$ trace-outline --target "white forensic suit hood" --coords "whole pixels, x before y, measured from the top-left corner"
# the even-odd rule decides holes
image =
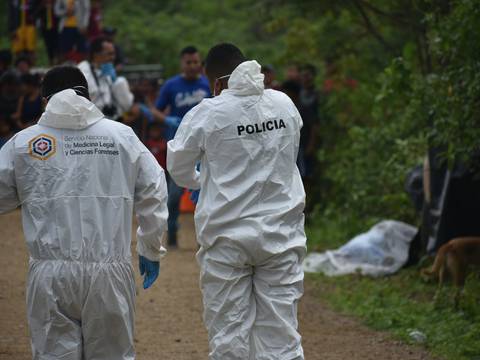
[[[45,111],[42,115],[38,123],[45,126],[61,129],[83,129],[99,121],[104,118],[103,113],[91,102],[85,98],[76,94],[74,90],[70,89],[66,89],[55,94],[51,97],[46,107]]]
[[[263,93],[264,89],[264,76],[261,72],[261,67],[256,60],[246,61],[242,63],[234,70],[229,78],[228,85],[229,86],[228,90],[232,93],[243,96],[250,95],[258,95]]]
[[[201,189],[195,215],[196,232],[201,248],[197,256],[201,269],[201,285],[205,310],[204,319],[209,333],[210,359],[303,359],[303,352],[297,330],[296,304],[303,291],[303,271],[300,265],[306,253],[306,239],[304,229],[304,214],[305,194],[301,178],[296,165],[302,121],[298,111],[288,96],[281,92],[264,88],[260,65],[255,61],[244,61],[232,72],[226,89],[214,98],[206,99],[186,114],[173,140],[168,143],[167,165],[169,173],[178,185],[192,189]],[[195,170],[200,162],[200,171]]]
[[[33,359],[134,359],[133,329],[135,288],[131,257],[132,214],[135,207],[139,226],[137,232],[137,252],[152,261],[159,261],[165,250],[162,245],[168,215],[167,206],[167,189],[163,170],[130,128],[120,123],[106,119],[94,104],[69,89],[52,96],[38,124],[18,133],[0,149],[0,214],[12,210],[21,205],[24,235],[30,255],[30,265],[27,289],[27,307],[32,343]]]

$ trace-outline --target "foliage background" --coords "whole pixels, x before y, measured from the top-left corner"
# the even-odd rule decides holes
[[[318,151],[319,167],[310,201],[317,205],[312,220],[325,235],[340,240],[365,229],[380,218],[393,218],[415,223],[416,215],[404,190],[405,177],[409,169],[421,163],[429,145],[441,143],[450,159],[468,158],[478,144],[479,127],[478,120],[480,85],[479,57],[480,43],[479,21],[480,3],[474,0],[344,0],[334,1],[253,0],[169,1],[155,2],[144,0],[106,0],[105,5],[105,23],[119,28],[119,40],[123,44],[131,62],[163,63],[168,76],[178,71],[178,53],[185,45],[194,44],[205,54],[212,45],[224,41],[233,42],[243,49],[247,56],[273,65],[278,69],[293,63],[313,63],[320,70],[317,82],[321,89],[326,78],[337,84],[328,95],[327,105],[322,110],[321,147]],[[353,78],[358,85],[354,90],[344,84]]]

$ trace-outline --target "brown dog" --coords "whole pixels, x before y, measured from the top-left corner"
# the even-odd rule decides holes
[[[480,237],[464,237],[453,239],[440,247],[438,251],[431,269],[422,269],[422,274],[431,277],[438,278],[438,288],[434,298],[436,300],[439,295],[446,277],[447,273],[451,276],[456,289],[454,301],[455,308],[458,308],[460,298],[468,272],[469,265],[480,265]]]

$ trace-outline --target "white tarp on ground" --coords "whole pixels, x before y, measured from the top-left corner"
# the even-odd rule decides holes
[[[346,244],[336,250],[319,253],[310,253],[306,258],[303,265],[305,272],[321,272],[329,276],[343,275],[353,273],[360,273],[363,275],[380,276],[392,274],[399,270],[407,261],[410,243],[418,230],[414,227],[402,222],[391,220],[386,220],[377,224],[368,231],[353,238]]]

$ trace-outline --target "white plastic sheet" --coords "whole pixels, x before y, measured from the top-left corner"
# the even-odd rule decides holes
[[[368,231],[353,238],[346,244],[336,250],[319,253],[310,253],[306,258],[304,262],[304,268],[305,272],[321,272],[329,276],[335,276],[356,273],[373,276],[382,276],[394,273],[400,269],[407,261],[410,243],[418,230],[414,227],[402,222],[391,220],[386,220],[377,224]]]

